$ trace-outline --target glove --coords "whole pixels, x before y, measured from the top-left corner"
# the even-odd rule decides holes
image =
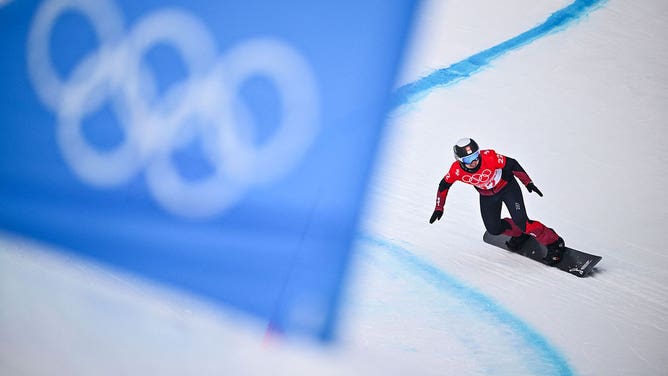
[[[527,190],[531,193],[535,191],[540,197],[543,197],[543,195],[541,191],[532,183],[532,182],[526,185]]]
[[[443,210],[435,209],[430,219],[429,223],[431,224],[435,222],[436,220],[440,220],[443,214]]]

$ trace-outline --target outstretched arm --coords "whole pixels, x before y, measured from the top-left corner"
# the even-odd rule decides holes
[[[452,184],[447,182],[444,177],[440,182],[437,194],[436,203],[435,209],[431,217],[429,222],[432,223],[436,221],[436,220],[440,220],[443,214],[445,201],[447,196],[448,191]]]
[[[515,159],[506,156],[506,163],[504,167],[505,172],[509,171],[522,182],[530,193],[535,191],[539,196],[543,196],[542,192],[536,187],[529,176],[522,167]]]

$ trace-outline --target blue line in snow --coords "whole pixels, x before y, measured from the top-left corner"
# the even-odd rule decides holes
[[[554,13],[543,23],[515,37],[469,57],[446,68],[440,69],[416,81],[400,87],[394,92],[391,104],[392,109],[420,100],[435,88],[446,87],[465,79],[487,67],[492,61],[509,52],[517,49],[551,33],[562,30],[570,24],[580,19],[603,4],[608,0],[577,0],[568,6]],[[407,250],[393,243],[366,236],[360,236],[366,241],[387,250],[419,275],[445,291],[475,306],[496,318],[500,324],[512,328],[514,332],[521,336],[536,353],[541,360],[554,366],[554,375],[574,375],[572,370],[563,356],[538,333],[521,320],[481,293],[463,284],[434,266],[422,260]],[[544,374],[551,374],[544,369],[538,371]]]
[[[562,30],[571,23],[578,20],[603,4],[606,0],[576,0],[570,5],[554,13],[543,23],[515,37],[469,57],[446,68],[439,69],[416,81],[399,87],[395,92],[391,101],[391,109],[395,109],[402,105],[415,102],[423,98],[434,88],[448,86],[467,78],[485,68],[495,59],[513,50],[517,49],[551,33]]]
[[[416,274],[440,290],[471,306],[490,317],[500,326],[506,327],[523,340],[524,344],[530,349],[533,356],[537,360],[536,364],[527,364],[531,367],[535,368],[536,374],[547,375],[574,375],[573,371],[564,357],[555,348],[550,345],[546,339],[528,325],[488,297],[472,288],[465,285],[442,271],[433,265],[419,258],[411,252],[402,247],[391,242],[366,235],[360,235],[360,239],[377,247],[387,251]]]

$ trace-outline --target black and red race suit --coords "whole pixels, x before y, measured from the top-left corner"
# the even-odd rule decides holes
[[[525,208],[521,190],[515,178],[519,179],[525,186],[533,182],[529,176],[515,159],[504,156],[490,149],[480,151],[480,157],[478,165],[472,169],[467,168],[457,161],[452,164],[448,172],[439,184],[436,202],[436,210],[443,210],[449,189],[457,180],[474,186],[480,195],[480,208],[483,221],[488,232],[494,235],[503,234],[511,236],[518,236],[522,233],[527,233],[533,236],[541,243],[546,245],[555,242],[559,237],[552,229],[547,227],[540,222],[529,219]],[[505,204],[512,218],[501,218],[502,204]]]

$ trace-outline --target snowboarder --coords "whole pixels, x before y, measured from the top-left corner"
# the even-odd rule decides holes
[[[458,180],[474,186],[480,195],[480,208],[483,221],[488,232],[493,235],[505,234],[512,237],[506,244],[511,250],[519,250],[527,239],[531,236],[535,237],[537,241],[546,246],[548,252],[545,258],[550,265],[556,265],[561,259],[564,249],[564,240],[552,229],[537,221],[529,219],[525,208],[521,190],[515,178],[519,179],[525,186],[530,193],[535,192],[542,197],[542,193],[533,183],[529,176],[515,159],[504,156],[490,149],[480,150],[476,142],[469,138],[463,138],[457,142],[453,148],[456,161],[452,164],[448,172],[439,184],[435,209],[430,219],[430,223],[440,220],[443,214],[445,201],[450,187]],[[512,218],[501,218],[502,204],[505,204]]]

